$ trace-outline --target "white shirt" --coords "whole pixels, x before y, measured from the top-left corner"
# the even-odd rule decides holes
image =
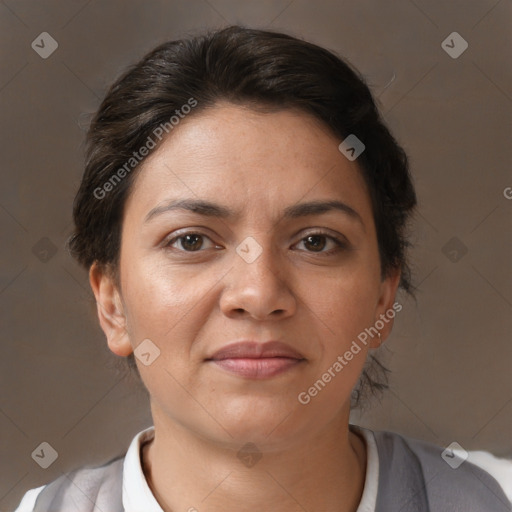
[[[140,456],[140,449],[143,444],[154,437],[154,425],[136,434],[131,442],[126,454],[123,466],[122,500],[125,512],[164,512],[150,490],[143,471]],[[379,463],[377,447],[372,431],[355,425],[350,425],[351,430],[359,434],[365,439],[367,451],[367,467],[364,488],[362,498],[356,512],[374,512],[375,510],[379,479]],[[467,460],[472,463],[479,466],[493,476],[502,487],[508,499],[512,502],[512,460],[500,459],[485,451],[471,451]],[[32,512],[38,495],[45,486],[44,485],[26,492],[15,512]]]

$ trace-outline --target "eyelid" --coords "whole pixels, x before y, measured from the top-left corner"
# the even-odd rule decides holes
[[[308,228],[304,234],[302,234],[301,239],[312,235],[325,236],[332,239],[337,240],[344,243],[349,244],[349,241],[347,237],[341,233],[332,231],[326,228],[322,228],[318,227],[319,228]]]

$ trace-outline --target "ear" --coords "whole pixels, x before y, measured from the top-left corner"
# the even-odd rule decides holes
[[[120,294],[114,282],[113,276],[94,262],[89,271],[89,281],[96,299],[97,309],[100,325],[106,336],[109,348],[114,354],[121,356],[127,356],[131,354],[133,350],[131,346],[126,328],[126,318]]]
[[[392,330],[396,313],[402,309],[402,305],[395,302],[395,297],[400,281],[401,273],[399,268],[390,270],[388,276],[381,281],[378,303],[377,303],[374,326],[378,322],[377,326],[384,324],[380,331],[380,338],[375,335],[372,339],[371,348],[376,348],[388,338]]]

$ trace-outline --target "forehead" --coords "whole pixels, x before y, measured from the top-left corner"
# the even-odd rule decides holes
[[[252,208],[263,212],[272,211],[303,200],[324,199],[339,199],[352,204],[367,213],[371,209],[365,183],[357,163],[346,159],[337,148],[340,142],[324,124],[309,114],[293,110],[264,113],[229,104],[221,104],[183,120],[144,161],[134,181],[126,210],[136,210],[138,216],[145,215],[158,204],[171,198],[194,197],[230,205],[238,213]]]

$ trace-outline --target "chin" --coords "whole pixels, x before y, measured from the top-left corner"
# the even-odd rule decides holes
[[[303,428],[300,426],[308,420],[300,417],[307,411],[299,408],[291,401],[287,401],[265,398],[251,398],[246,396],[229,402],[221,409],[225,412],[217,418],[227,432],[223,431],[223,436],[226,441],[238,445],[250,442],[263,446],[268,446],[290,442],[299,436],[301,430],[306,430],[305,424]]]

